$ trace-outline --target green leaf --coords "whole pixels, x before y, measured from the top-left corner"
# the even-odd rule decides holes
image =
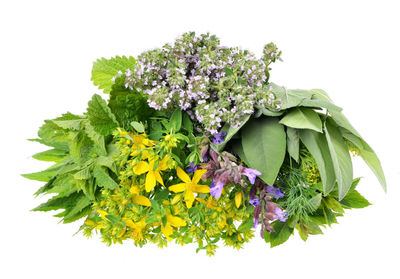
[[[28,179],[35,180],[43,182],[47,182],[58,172],[58,168],[55,168],[51,167],[43,171],[32,173],[26,174],[22,174],[22,176]]]
[[[170,127],[172,130],[173,128],[175,132],[177,132],[181,129],[182,121],[182,111],[180,109],[176,109],[172,114],[170,118]]]
[[[104,188],[113,190],[114,189],[118,189],[119,187],[119,186],[106,172],[103,167],[96,166],[94,169],[94,176],[96,179],[97,184],[101,187],[105,187]]]
[[[318,209],[319,205],[320,206],[322,198],[322,194],[320,193],[310,199],[309,202],[309,203],[313,208],[314,210]]]
[[[248,162],[248,166],[251,168],[256,169],[263,174],[259,176],[266,184],[273,185],[284,159],[286,151],[286,135],[283,125],[279,124],[279,119],[270,117],[266,118],[261,118],[253,119],[246,124],[242,132],[242,145],[245,157]]]
[[[67,155],[66,151],[58,149],[52,149],[37,153],[32,156],[32,157],[37,160],[46,161],[57,162],[59,161]]]
[[[92,203],[86,196],[81,196],[80,199],[77,200],[75,205],[68,213],[65,217],[64,219],[70,219],[76,215]]]
[[[213,144],[211,144],[215,147],[214,149],[219,152],[223,150],[228,142],[231,140],[234,135],[236,135],[239,130],[247,123],[250,118],[250,115],[247,115],[243,117],[241,125],[235,128],[230,126],[229,124],[224,125],[224,126],[221,130],[221,132],[225,132],[227,133],[224,138],[224,141],[220,144],[217,145]]]
[[[118,56],[113,58],[109,59],[102,58],[97,60],[93,65],[92,71],[92,75],[91,79],[96,87],[97,85],[99,89],[103,89],[104,94],[110,93],[113,83],[114,83],[112,79],[119,73],[124,73],[128,69],[132,69],[136,64],[136,60],[132,57],[126,57],[124,56],[120,57]]]
[[[328,101],[323,100],[305,99],[300,104],[300,106],[305,107],[321,108],[325,108],[329,110],[340,111],[343,109],[335,105]]]
[[[106,155],[107,153],[105,146],[105,141],[104,136],[96,132],[93,127],[88,120],[84,122],[84,127],[86,135],[92,140],[95,145],[99,147],[101,151],[99,155]]]
[[[230,69],[226,67],[225,66],[224,70],[227,77],[234,75],[234,72]]]
[[[354,190],[350,192],[339,202],[345,207],[350,208],[363,208],[368,206],[371,205],[368,200],[363,197],[358,191]]]
[[[330,119],[328,119],[325,124],[324,128],[328,145],[332,160],[339,192],[339,200],[343,199],[343,198],[351,187],[353,179],[353,170],[352,163],[348,148],[343,139],[343,138],[338,129]]]
[[[134,121],[133,122],[132,120],[131,125],[136,131],[140,133],[144,133],[145,131],[144,125],[141,123]]]
[[[155,213],[161,213],[161,209],[160,205],[158,201],[153,199],[150,199],[151,205],[152,203],[152,208],[153,208]]]
[[[114,115],[111,110],[107,105],[106,101],[102,99],[99,95],[95,94],[89,102],[88,104],[87,115],[91,125],[93,126],[94,130],[100,134],[105,136],[110,134],[118,127],[118,123]]]
[[[77,199],[79,199],[82,195],[81,193],[75,192],[68,196],[56,196],[50,199],[46,202],[41,204],[32,210],[33,211],[46,211],[62,209],[68,208],[74,205]]]
[[[112,223],[116,225],[119,225],[120,223],[120,217],[112,215],[105,215],[105,219],[106,218]]]
[[[323,199],[323,200],[325,204],[327,207],[328,208],[336,212],[343,213],[344,213],[344,211],[340,203],[335,198],[331,196],[328,196]]]
[[[329,150],[328,144],[326,139],[323,134],[308,129],[306,130],[299,130],[299,135],[301,140],[311,154],[314,158],[317,164],[320,174],[322,182],[324,194],[326,195],[330,193],[334,189],[336,181],[334,169],[332,159]]]
[[[165,189],[161,191],[156,193],[154,197],[155,198],[153,199],[157,201],[160,202],[168,198],[169,192],[169,190],[167,189]]]
[[[300,141],[299,140],[299,135],[297,130],[289,127],[288,126],[286,130],[287,138],[287,149],[290,156],[297,162],[299,162],[299,145]]]
[[[274,247],[279,245],[287,241],[292,233],[293,231],[293,229],[289,227],[287,223],[283,222],[279,222],[277,221],[273,226],[275,231],[270,234],[270,239],[271,247]]]
[[[183,116],[183,127],[187,132],[192,133],[193,131],[193,125],[192,120],[191,122],[189,115],[188,117],[187,113],[184,113]]]
[[[359,153],[360,155],[378,179],[385,192],[387,187],[386,182],[385,176],[379,159],[373,149],[361,138],[353,134],[348,131],[342,129],[342,136],[351,142],[359,149]]]
[[[339,126],[344,128],[349,131],[353,134],[361,138],[361,137],[357,131],[355,129],[350,123],[346,117],[340,111],[328,110],[332,118],[336,123]]]
[[[78,130],[81,128],[81,124],[84,119],[77,119],[73,120],[53,120],[53,123],[60,127],[64,129],[74,130]]]
[[[322,123],[318,114],[314,110],[306,108],[294,108],[281,119],[279,123],[283,124],[289,127],[300,129],[311,129],[322,133]]]
[[[249,166],[248,160],[247,159],[244,153],[243,148],[241,142],[242,141],[234,141],[234,143],[232,145],[234,153],[236,153],[243,162],[248,166]]]
[[[247,232],[251,230],[253,226],[253,220],[251,219],[249,219],[245,221],[240,224],[238,228],[238,232],[242,233]]]

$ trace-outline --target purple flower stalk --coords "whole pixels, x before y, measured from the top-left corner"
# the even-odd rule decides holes
[[[210,186],[210,193],[215,199],[219,199],[222,193],[223,188],[224,184],[223,182],[219,181],[218,180],[216,184],[215,185],[214,181],[213,181]]]
[[[284,192],[283,194],[279,188],[272,187],[274,186],[267,185],[266,188],[266,192],[270,194],[271,194],[272,197],[276,199],[279,199],[284,197]]]
[[[193,165],[195,164],[191,162],[189,163],[190,167],[186,170],[188,173],[193,173],[197,170],[197,166],[195,165]]]

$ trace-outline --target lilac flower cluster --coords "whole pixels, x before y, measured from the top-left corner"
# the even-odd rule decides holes
[[[255,185],[251,188],[250,192],[250,196],[249,203],[255,207],[254,214],[253,222],[254,228],[261,222],[261,232],[260,232],[262,239],[264,236],[264,231],[273,232],[274,228],[272,227],[271,222],[278,220],[282,222],[286,221],[288,217],[288,212],[283,211],[283,210],[277,203],[270,201],[273,199],[279,199],[284,197],[284,194],[279,189],[269,185],[264,184],[260,179],[257,179]],[[259,193],[257,196],[257,191]]]
[[[259,60],[250,51],[221,46],[217,37],[204,34],[197,36],[192,32],[184,34],[176,40],[173,45],[167,44],[161,49],[156,49],[142,53],[138,58],[137,67],[126,70],[126,87],[135,88],[148,95],[148,105],[156,110],[178,108],[187,112],[191,118],[201,123],[204,129],[212,134],[216,134],[224,122],[234,127],[240,126],[244,116],[254,113],[255,106],[277,110],[281,108],[281,102],[270,90],[267,84],[268,65],[280,56],[279,52],[269,44],[264,49],[264,56]]]
[[[253,185],[257,176],[262,174],[258,170],[247,168],[238,163],[236,157],[231,154],[227,152],[224,152],[219,155],[214,151],[210,149],[209,153],[211,158],[207,162],[202,164],[201,168],[207,169],[207,173],[204,176],[205,179],[210,178],[212,182],[210,189],[210,194],[216,199],[220,198],[224,186],[233,183],[239,184],[245,187],[248,185],[247,179]],[[246,176],[247,180],[244,179]],[[209,147],[205,147],[206,149]],[[203,151],[204,154],[204,148]]]

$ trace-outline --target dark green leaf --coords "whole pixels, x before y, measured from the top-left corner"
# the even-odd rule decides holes
[[[114,115],[111,110],[107,105],[106,101],[99,96],[100,95],[95,94],[89,102],[88,104],[87,115],[89,120],[95,131],[104,136],[109,135],[118,127],[118,123]]]
[[[181,129],[182,121],[182,111],[180,109],[176,109],[172,114],[170,118],[170,127],[176,132],[177,132]]]
[[[287,223],[276,221],[273,226],[275,231],[270,234],[270,239],[271,247],[274,247],[279,245],[287,241],[292,233],[293,231],[293,229],[289,227]]]

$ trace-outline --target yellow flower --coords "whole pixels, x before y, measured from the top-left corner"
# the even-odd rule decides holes
[[[218,211],[221,212],[222,210],[222,208],[218,207],[217,203],[216,202],[213,198],[214,197],[210,196],[209,197],[207,201],[203,199],[196,197],[196,201],[197,200],[201,203],[205,204],[207,208],[213,209]]]
[[[150,201],[147,197],[140,195],[136,195],[132,197],[133,202],[140,205],[147,206],[151,206],[151,202]]]
[[[136,156],[140,154],[141,151],[142,153],[142,159],[144,160],[148,158],[150,153],[148,149],[147,151],[147,147],[151,147],[155,145],[156,143],[157,142],[148,139],[142,135],[131,135],[133,142],[131,149],[131,156]]]
[[[237,208],[239,208],[241,204],[242,200],[242,192],[240,191],[241,192],[237,192],[235,195],[235,204]]]
[[[144,218],[140,220],[142,221],[136,222],[131,221],[133,220],[129,220],[125,221],[126,226],[128,226],[132,231],[131,238],[135,240],[136,241],[141,241],[144,239],[143,236],[143,231],[147,225],[145,221],[145,218]]]
[[[148,163],[144,161],[139,162],[139,164],[134,167],[133,170],[136,175],[140,175],[146,173],[147,173],[146,177],[145,188],[147,192],[149,192],[155,187],[156,183],[156,181],[160,183],[160,184],[164,186],[164,183],[162,178],[160,172],[165,170],[169,168],[168,167],[167,163],[170,157],[166,156],[159,162],[159,163],[158,167],[154,170],[154,166],[156,161],[155,159],[152,160]]]
[[[169,190],[177,193],[185,191],[184,198],[187,208],[191,208],[195,198],[193,193],[209,193],[209,186],[205,185],[199,185],[198,183],[201,178],[207,171],[207,170],[202,169],[195,172],[192,179],[179,167],[177,167],[177,175],[184,183],[175,184],[169,187]]]
[[[173,216],[171,213],[167,212],[166,214],[167,220],[167,222],[165,226],[161,225],[161,230],[165,237],[166,237],[168,241],[171,241],[173,239],[169,236],[173,233],[173,228],[171,227],[179,227],[186,226],[186,222],[181,218],[176,216]]]

